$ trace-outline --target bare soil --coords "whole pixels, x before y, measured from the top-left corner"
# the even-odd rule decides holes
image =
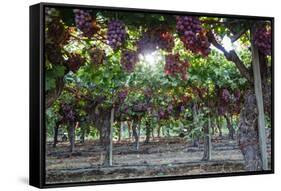
[[[133,143],[129,140],[125,140],[120,142],[114,142],[113,149],[113,166],[109,167],[103,167],[102,165],[104,154],[103,146],[97,141],[87,141],[83,144],[77,143],[73,154],[69,154],[68,143],[59,143],[56,148],[52,148],[52,143],[47,143],[46,154],[46,183],[50,184],[55,183],[76,182],[104,180],[138,178],[190,175],[217,173],[239,172],[244,171],[244,163],[243,156],[239,149],[235,140],[230,140],[225,137],[221,138],[218,137],[212,140],[212,156],[210,161],[202,161],[203,153],[203,143],[201,142],[198,147],[192,146],[191,142],[178,138],[173,137],[157,139],[156,138],[147,144],[141,141],[139,151],[135,150]],[[270,145],[267,151],[270,152]]]

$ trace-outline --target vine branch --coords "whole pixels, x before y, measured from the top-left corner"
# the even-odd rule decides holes
[[[234,50],[232,50],[228,52],[215,38],[214,34],[211,31],[207,33],[209,41],[215,46],[215,47],[223,52],[227,60],[233,62],[237,67],[240,72],[249,82],[253,83],[253,78],[250,74],[250,72],[248,68],[244,65],[243,61],[242,61]]]

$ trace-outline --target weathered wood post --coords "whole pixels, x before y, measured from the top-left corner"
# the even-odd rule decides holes
[[[112,140],[113,142],[113,131],[114,115],[114,106],[111,110],[110,121],[110,134],[109,138],[110,136],[109,149],[109,166],[112,166],[112,162],[113,158],[112,155],[113,145]]]
[[[251,30],[251,34],[252,54],[252,61],[254,77],[254,84],[256,99],[258,111],[258,127],[259,143],[259,147],[261,156],[262,164],[262,169],[267,171],[268,167],[267,151],[266,142],[265,121],[264,112],[263,98],[262,87],[262,83],[260,71],[259,54],[257,47],[255,46],[253,37],[255,24]]]

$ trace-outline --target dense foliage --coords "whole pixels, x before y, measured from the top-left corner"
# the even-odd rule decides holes
[[[244,93],[251,85],[246,76],[225,49],[227,45],[221,40],[225,37],[232,40],[235,46],[238,59],[242,59],[244,66],[248,69],[251,64],[251,43],[249,39],[249,26],[256,25],[256,31],[254,35],[254,43],[267,61],[266,66],[270,68],[271,42],[271,31],[270,24],[266,21],[242,21],[238,23],[236,19],[214,18],[191,16],[161,15],[157,14],[144,15],[139,13],[114,12],[90,10],[70,9],[57,10],[52,8],[46,10],[46,92],[48,103],[48,128],[52,128],[54,121],[61,120],[62,125],[79,122],[89,127],[99,128],[94,123],[90,113],[102,108],[106,111],[112,107],[115,111],[115,122],[141,120],[152,126],[162,126],[177,132],[186,129],[189,135],[202,134],[198,127],[202,128],[207,117],[216,118],[215,114],[222,116],[233,116],[237,118],[240,113]],[[243,32],[237,39],[233,39],[239,32],[240,27]],[[60,115],[63,120],[53,117],[55,114]]]

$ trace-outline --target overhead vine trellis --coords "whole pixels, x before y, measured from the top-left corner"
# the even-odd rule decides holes
[[[144,15],[139,13],[131,14],[124,12],[116,13],[83,9],[67,9],[63,10],[47,9],[46,17],[46,108],[61,107],[62,103],[71,105],[75,111],[75,120],[88,115],[89,121],[94,122],[100,133],[107,154],[104,160],[104,165],[112,165],[112,149],[113,123],[120,119],[120,114],[128,116],[124,119],[135,121],[134,125],[141,122],[141,118],[152,116],[165,120],[187,119],[187,113],[192,112],[195,104],[197,112],[202,113],[208,120],[203,124],[208,142],[206,148],[210,155],[211,142],[210,133],[212,113],[224,116],[229,123],[229,116],[240,114],[238,129],[238,142],[246,161],[246,168],[250,170],[268,169],[265,128],[265,114],[270,116],[271,94],[270,88],[271,54],[271,22],[266,20],[259,20],[180,15],[166,15],[156,14]],[[162,57],[155,66],[143,67],[143,63],[149,63],[144,57],[154,52],[158,52]],[[239,43],[240,50],[233,49],[228,51],[221,40],[226,36],[229,38],[232,44]],[[69,132],[74,136],[74,123],[68,123]],[[62,111],[61,115],[68,121],[69,117]],[[221,92],[228,90],[229,94],[223,97]],[[265,73],[261,75],[260,68],[265,69]],[[252,99],[255,94],[257,102]],[[204,159],[208,159],[208,152]],[[67,96],[71,97],[63,101]]]

